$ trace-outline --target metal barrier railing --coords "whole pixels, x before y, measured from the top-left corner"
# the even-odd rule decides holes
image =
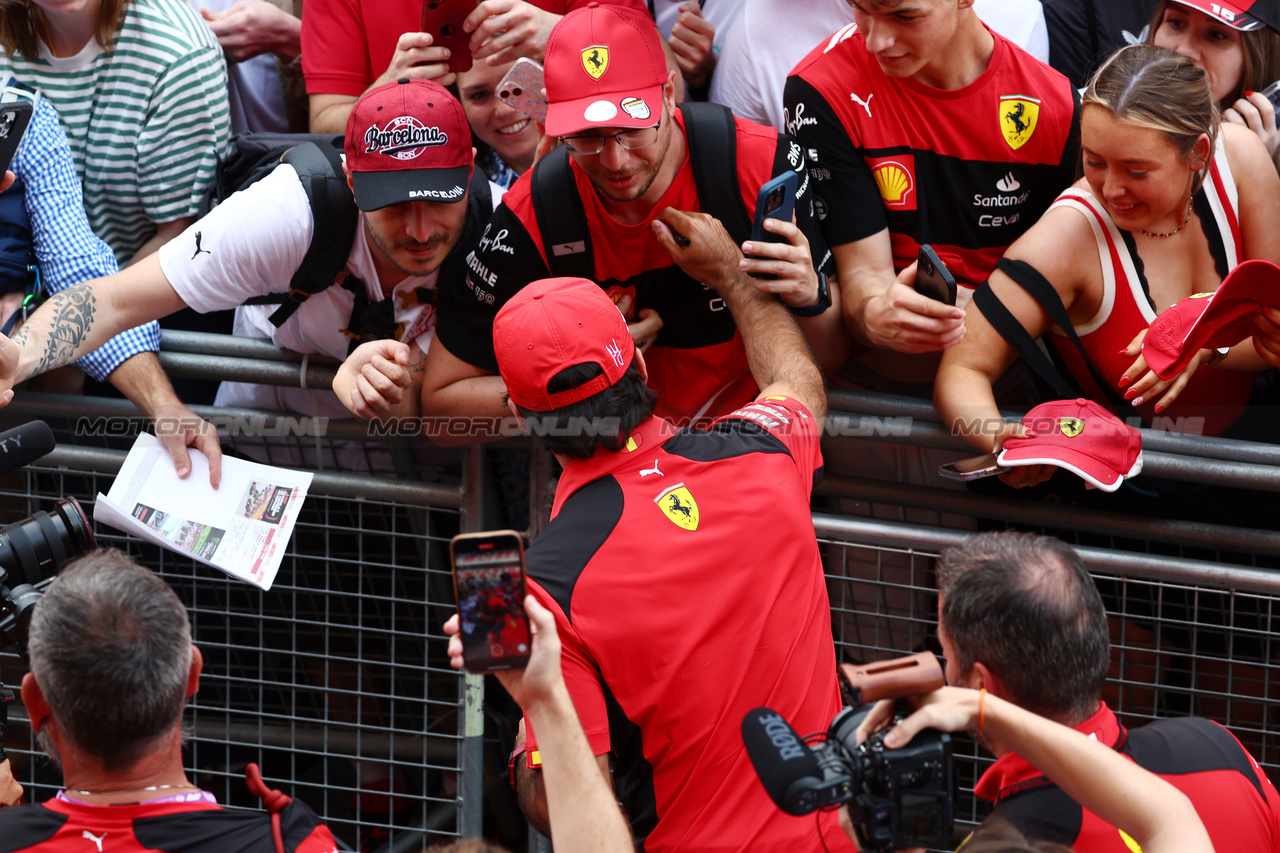
[[[195,781],[227,804],[251,806],[241,780],[246,762],[258,760],[268,781],[312,804],[347,848],[357,849],[362,835],[371,835],[388,850],[417,850],[434,838],[481,834],[482,728],[477,727],[477,680],[462,677],[448,666],[439,626],[454,609],[446,548],[449,535],[477,525],[480,491],[475,472],[466,469],[463,480],[452,484],[407,482],[334,473],[317,473],[275,585],[265,594],[188,560],[95,525],[99,543],[124,549],[167,579],[190,609],[194,638],[206,658],[201,687],[188,712],[192,733],[184,760]],[[62,446],[38,463],[0,481],[0,504],[8,521],[22,518],[61,495],[75,495],[91,514],[96,492],[106,491],[124,456],[123,451]],[[14,709],[8,741],[20,778],[35,800],[48,798],[59,785],[60,777],[41,761],[21,710]],[[4,682],[18,684],[25,666],[9,652],[2,657]]]
[[[362,831],[386,831],[391,850],[409,850],[438,835],[480,835],[483,796],[484,682],[448,670],[442,641],[428,641],[453,607],[444,544],[452,532],[480,527],[487,493],[482,453],[470,451],[463,466],[427,483],[410,480],[424,469],[405,441],[374,442],[362,421],[329,421],[322,440],[389,447],[398,477],[321,472],[275,590],[262,595],[179,558],[100,529],[103,543],[125,548],[164,575],[190,605],[197,639],[213,662],[193,709],[194,732],[187,766],[224,802],[243,803],[238,773],[244,761],[259,760],[269,780],[313,804],[345,844],[353,847]],[[1280,697],[1268,642],[1280,576],[1254,565],[1229,565],[1216,555],[1280,556],[1278,532],[1059,507],[860,477],[829,477],[818,494],[1030,527],[1067,528],[1106,542],[1108,548],[1080,547],[1116,621],[1116,664],[1107,697],[1130,724],[1168,713],[1204,712],[1230,725],[1276,779],[1280,775],[1274,714]],[[846,659],[865,660],[902,654],[934,643],[933,557],[972,530],[882,521],[821,513],[813,515],[826,566],[836,641]],[[165,331],[161,363],[189,376],[324,388],[334,369],[259,341]],[[1280,448],[1144,430],[1148,474],[1280,492]],[[833,390],[832,432],[921,447],[967,451],[967,446],[944,429],[927,401]],[[63,446],[0,493],[11,520],[25,515],[63,493],[91,499],[119,466],[120,451]],[[124,401],[20,394],[0,418],[47,417],[68,424],[84,417],[137,417]],[[408,814],[373,812],[352,793],[358,780],[381,776],[402,787],[382,803],[419,802]],[[533,453],[531,468],[532,533],[542,529],[554,467],[545,453]],[[968,820],[983,814],[971,798],[972,783],[985,762],[972,747],[965,754]],[[57,780],[36,762],[26,764],[23,779],[42,797]],[[275,418],[264,413],[195,407],[204,418]],[[272,445],[306,450],[318,436],[284,432]],[[873,425],[910,417],[910,429],[877,431]],[[5,681],[16,683],[21,663],[5,655]],[[92,439],[122,449],[129,435]],[[29,759],[35,746],[29,741],[14,752]]]
[[[1184,558],[1119,552],[1112,549],[1075,546],[1098,583],[1112,622],[1113,664],[1104,698],[1128,725],[1139,725],[1156,717],[1196,713],[1221,721],[1247,746],[1273,780],[1280,778],[1280,673],[1269,642],[1280,627],[1280,574],[1271,571]],[[881,660],[925,647],[937,651],[934,558],[947,547],[963,541],[967,532],[898,522],[852,518],[816,513],[813,518],[824,556],[837,647],[847,661]],[[963,796],[956,813],[970,821],[980,820],[987,811],[972,795],[973,782],[991,762],[965,737],[957,749]]]

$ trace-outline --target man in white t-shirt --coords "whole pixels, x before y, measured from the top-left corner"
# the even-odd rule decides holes
[[[341,282],[309,297],[278,327],[270,319],[280,305],[245,305],[251,298],[287,293],[317,230],[309,200],[295,168],[286,161],[263,179],[231,197],[148,258],[119,273],[67,289],[35,313],[11,341],[0,338],[0,405],[8,401],[12,384],[65,363],[93,349],[115,333],[189,306],[201,312],[237,307],[236,334],[267,338],[288,349],[346,359],[353,348],[354,307],[391,301],[387,336],[410,346],[384,346],[382,340],[360,346],[342,371],[344,398],[372,399],[383,415],[416,416],[420,393],[393,386],[389,358],[407,366],[411,381],[416,381],[435,327],[434,289],[442,267],[457,268],[484,228],[475,211],[480,206],[486,219],[492,204],[468,203],[475,162],[470,133],[460,103],[437,83],[407,79],[374,88],[359,99],[347,122],[344,171],[360,218]],[[225,382],[216,403],[297,411],[311,415],[350,417],[333,391],[277,388]]]
[[[794,0],[754,0],[736,17],[726,37],[711,84],[709,100],[731,107],[737,116],[787,132],[783,106],[783,92],[788,74],[817,44],[854,21],[850,0],[810,0],[803,14],[796,14]],[[1045,17],[1040,0],[978,0],[974,6],[979,19],[1041,61],[1048,62],[1049,46]]]

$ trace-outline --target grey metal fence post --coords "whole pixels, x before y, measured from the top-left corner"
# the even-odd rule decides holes
[[[461,689],[459,708],[459,759],[460,775],[458,790],[460,803],[458,828],[461,837],[481,837],[483,829],[484,684],[483,677],[465,673]],[[464,469],[462,529],[469,532],[479,530],[483,524],[484,490],[486,479],[484,450],[474,446],[468,453]]]

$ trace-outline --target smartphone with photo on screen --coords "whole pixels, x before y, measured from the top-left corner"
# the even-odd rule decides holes
[[[771,218],[787,222],[792,220],[800,177],[795,171],[788,170],[765,183],[758,192],[756,206],[750,238],[752,242],[767,242],[776,243],[787,242],[782,235],[764,230],[763,224],[765,220]],[[772,274],[755,274],[754,278],[769,279],[777,278]]]
[[[499,99],[521,113],[539,123],[545,124],[548,103],[543,93],[545,85],[543,66],[537,62],[527,58],[520,58],[514,63],[501,80],[495,90]]]
[[[523,538],[516,530],[499,530],[457,535],[449,542],[456,603],[461,625],[464,666],[469,673],[478,674],[526,667],[531,649],[531,636],[528,618],[523,606],[526,590]]]
[[[461,28],[464,21],[477,6],[476,0],[423,0],[421,10],[420,31],[432,35],[434,46],[442,46],[451,50],[447,68],[453,72],[465,72],[471,67],[472,59],[469,45],[471,36]]]

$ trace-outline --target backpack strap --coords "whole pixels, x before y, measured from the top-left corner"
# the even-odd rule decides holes
[[[678,106],[684,117],[691,162],[699,201],[703,211],[719,220],[738,245],[750,238],[752,218],[743,201],[738,181],[735,125],[732,110],[721,105],[703,102],[686,102]]]
[[[290,281],[290,291],[269,319],[276,328],[282,326],[309,297],[324,290],[346,276],[344,268],[354,242],[359,219],[358,212],[337,151],[332,146],[308,142],[296,146],[285,153],[282,161],[293,166],[298,174],[310,205],[313,222],[313,236],[302,263]]]
[[[531,181],[531,198],[546,257],[550,277],[577,277],[594,280],[594,258],[585,210],[572,171],[568,146],[559,146],[537,162]]]
[[[994,293],[988,280],[975,293],[973,298],[979,309],[993,326],[1018,353],[1033,371],[1064,399],[1078,396],[1080,392],[1064,377],[1017,319],[1008,310]],[[1035,299],[1076,348],[1097,386],[1107,397],[1107,403],[1113,408],[1124,410],[1127,403],[1102,376],[1088,355],[1075,330],[1060,296],[1044,276],[1026,261],[1003,258],[995,266]]]

